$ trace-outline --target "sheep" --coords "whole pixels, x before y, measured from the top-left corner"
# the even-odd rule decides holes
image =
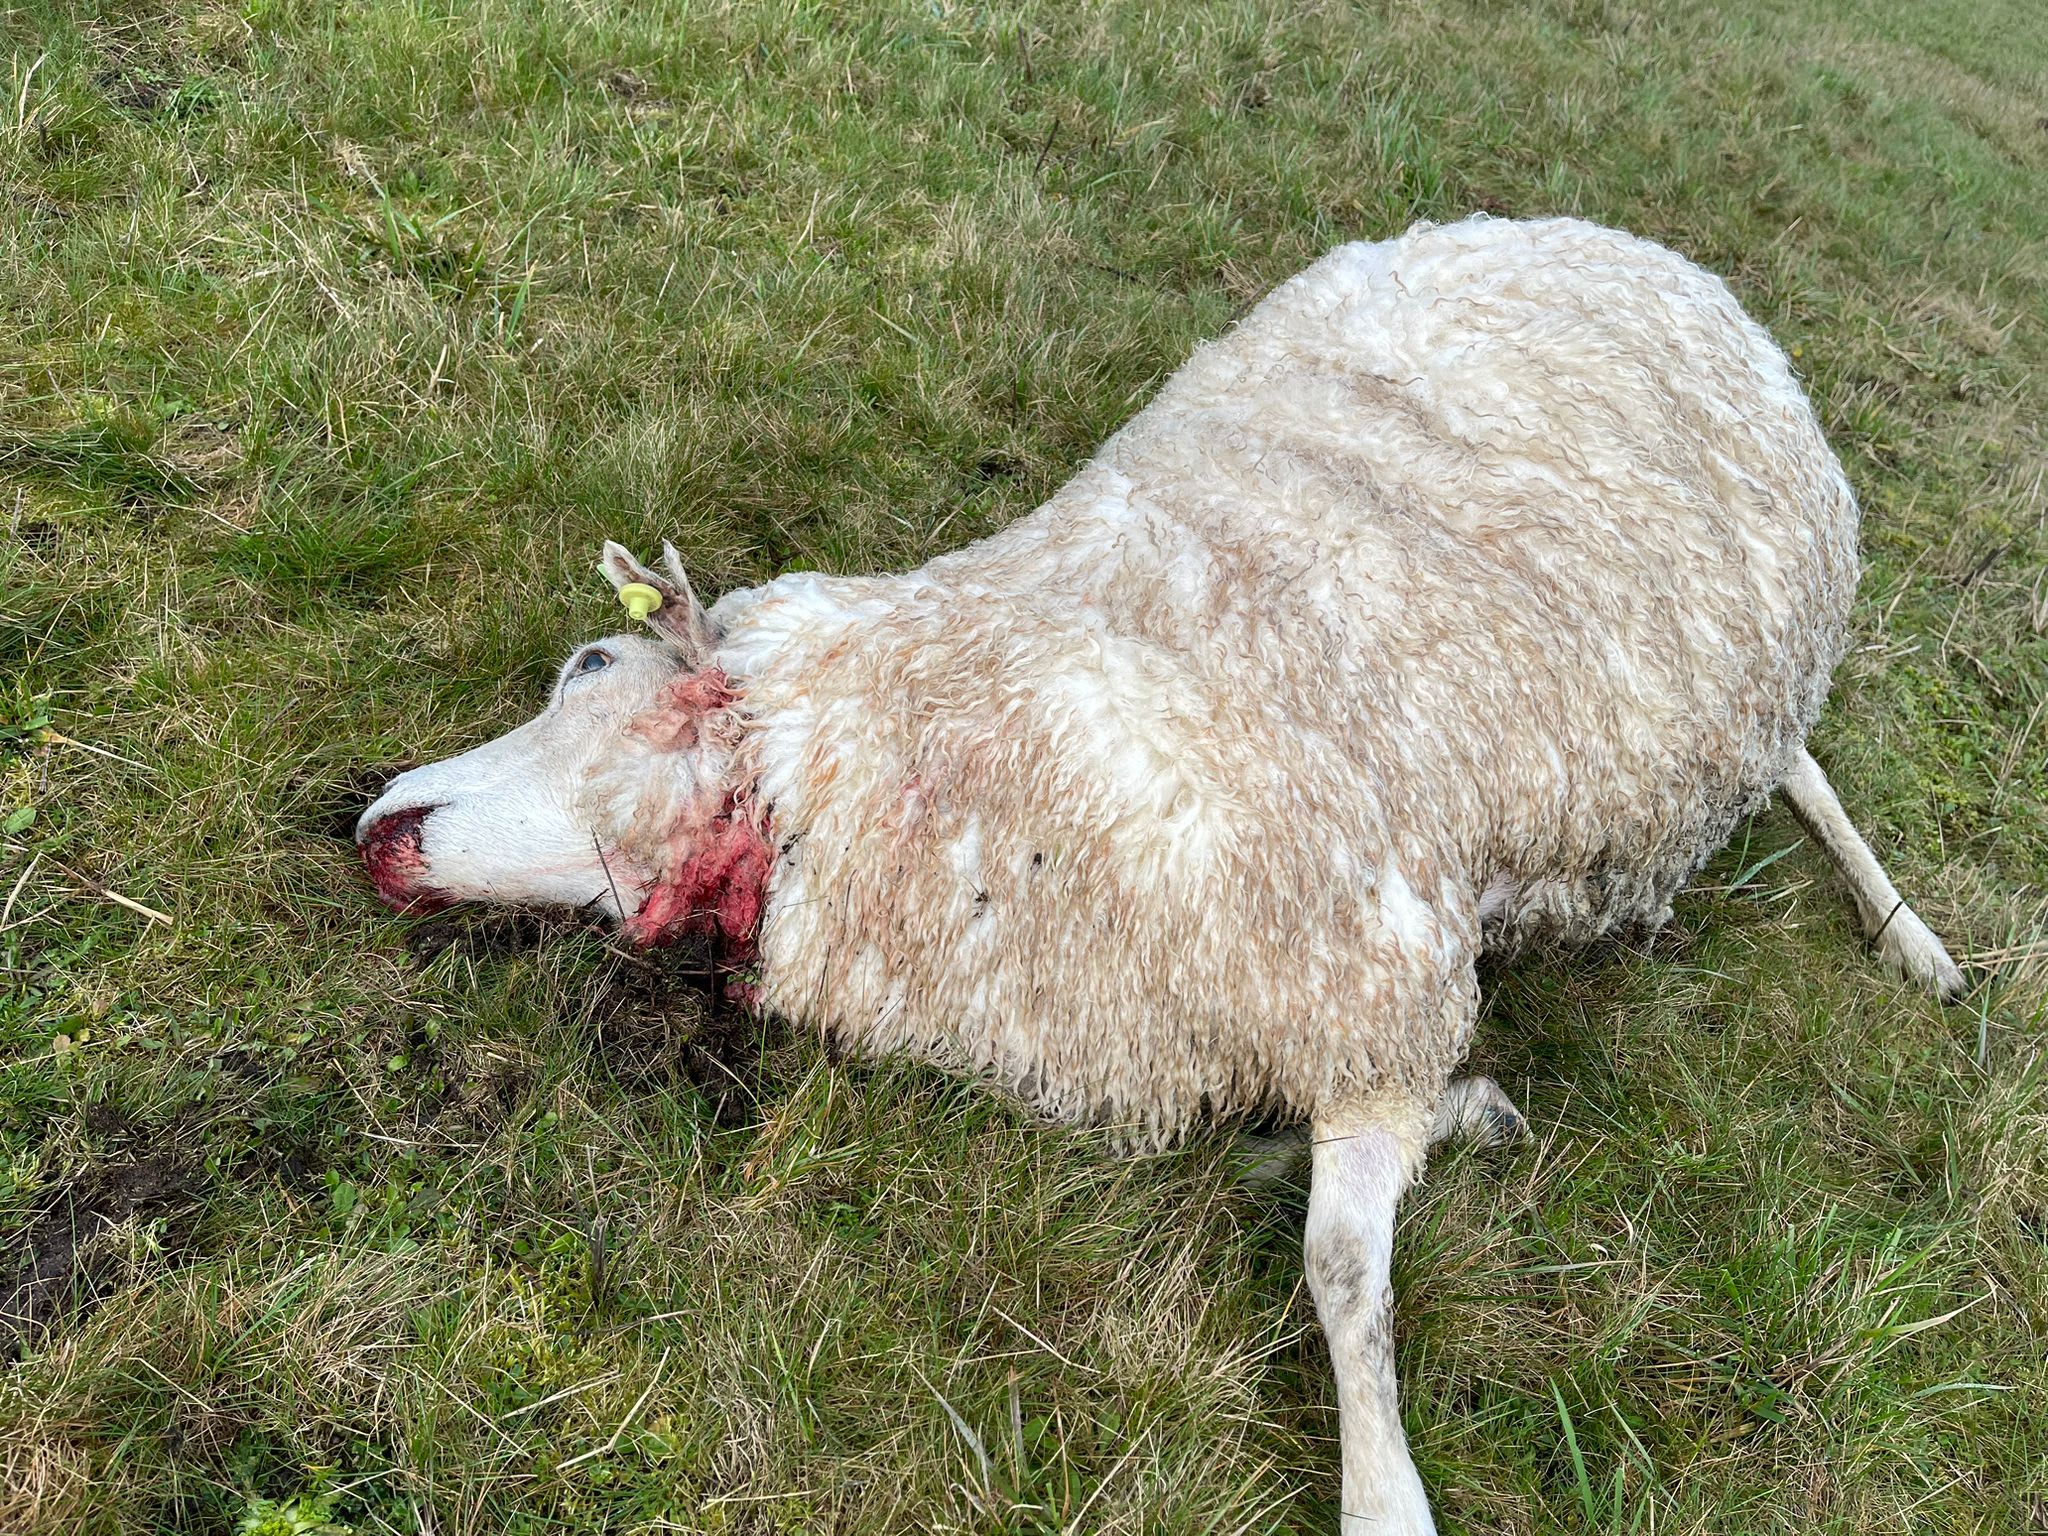
[[[991,537],[894,576],[786,575],[703,608],[671,546],[660,572],[607,543],[601,568],[649,633],[605,638],[571,655],[541,716],[475,751],[398,776],[360,821],[361,851],[379,894],[403,912],[469,899],[594,907],[642,945],[712,933],[743,996],[861,1053],[906,1052],[997,1084],[1048,1117],[1116,1126],[1134,1148],[1163,1146],[1204,1117],[1291,1114],[1312,1131],[1304,1268],[1331,1348],[1341,1418],[1342,1530],[1380,1535],[1433,1529],[1396,1409],[1388,1266],[1397,1203],[1441,1135],[1518,1127],[1514,1106],[1485,1078],[1453,1079],[1475,1026],[1481,954],[1657,928],[1680,887],[1775,790],[1835,861],[1886,964],[1947,999],[1963,982],[1940,942],[1896,894],[1803,743],[1826,697],[1857,578],[1857,503],[1784,356],[1717,278],[1657,244],[1575,220],[1474,219],[1332,250],[1200,351],[1040,509]]]

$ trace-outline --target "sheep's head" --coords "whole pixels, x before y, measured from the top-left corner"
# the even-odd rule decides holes
[[[623,922],[630,937],[652,944],[693,928],[718,929],[729,938],[750,939],[758,918],[769,859],[757,815],[734,767],[742,727],[731,682],[709,663],[714,630],[669,547],[664,574],[644,568],[623,547],[607,543],[602,564],[614,587],[650,586],[662,601],[647,618],[650,634],[612,636],[577,649],[561,668],[548,706],[535,719],[467,753],[398,775],[359,819],[355,838],[372,881],[385,904],[408,914],[473,901],[592,908]]]

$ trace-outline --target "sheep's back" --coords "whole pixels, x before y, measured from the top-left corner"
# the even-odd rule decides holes
[[[1856,580],[1856,502],[1782,353],[1714,276],[1653,243],[1568,219],[1526,224],[1480,217],[1384,243],[1343,246],[1278,289],[1233,332],[1197,354],[1047,507],[1007,532],[929,568],[1051,608],[1069,605],[1106,631],[1145,636],[1229,690],[1257,689],[1347,738],[1357,761],[1401,783],[1400,804],[1451,835],[1478,878],[1526,892],[1501,926],[1589,934],[1626,918],[1659,920],[1676,885],[1724,840],[1736,817],[1777,785],[1824,701]],[[1557,897],[1577,881],[1590,907]]]

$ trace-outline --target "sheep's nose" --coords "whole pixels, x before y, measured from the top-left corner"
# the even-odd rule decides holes
[[[435,806],[415,806],[372,817],[369,813],[357,827],[356,840],[366,870],[382,902],[399,913],[416,913],[437,910],[451,904],[451,899],[430,884],[428,864],[422,848],[423,827]]]

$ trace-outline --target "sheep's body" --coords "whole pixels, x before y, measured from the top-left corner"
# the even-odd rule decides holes
[[[1278,289],[1226,337],[1203,349],[1046,506],[994,537],[895,577],[788,576],[718,603],[716,661],[741,688],[750,725],[741,755],[780,846],[759,939],[763,1003],[867,1051],[903,1050],[998,1079],[1051,1115],[1122,1123],[1140,1143],[1167,1140],[1201,1112],[1284,1107],[1310,1117],[1391,1090],[1428,1103],[1466,1050],[1480,948],[1543,934],[1571,941],[1666,919],[1673,893],[1791,768],[1828,688],[1856,575],[1854,499],[1783,356],[1715,278],[1659,246],[1580,223],[1477,220],[1336,251]]]
[[[1330,1342],[1340,1418],[1345,1536],[1426,1536],[1433,1523],[1402,1432],[1391,1343],[1390,1263],[1397,1203],[1437,1135],[1515,1128],[1521,1117],[1487,1079],[1449,1080],[1474,1022],[1480,951],[1542,935],[1573,941],[1666,919],[1674,891],[1774,787],[1836,862],[1884,959],[1946,998],[1964,983],[1939,941],[1902,901],[1801,743],[1825,696],[1855,578],[1855,502],[1783,357],[1715,279],[1659,247],[1581,223],[1475,221],[1333,252],[1200,354],[1046,506],[999,535],[905,575],[864,579],[790,575],[702,610],[672,549],[663,575],[608,544],[603,569],[654,633],[609,637],[572,655],[540,717],[465,754],[400,775],[364,814],[357,837],[380,895],[404,911],[471,898],[594,904],[647,944],[706,927],[758,960],[760,1000],[868,1052],[903,1050],[1000,1080],[1048,1113],[1120,1124],[1135,1144],[1164,1142],[1202,1112],[1284,1107],[1313,1122],[1303,1269]]]

